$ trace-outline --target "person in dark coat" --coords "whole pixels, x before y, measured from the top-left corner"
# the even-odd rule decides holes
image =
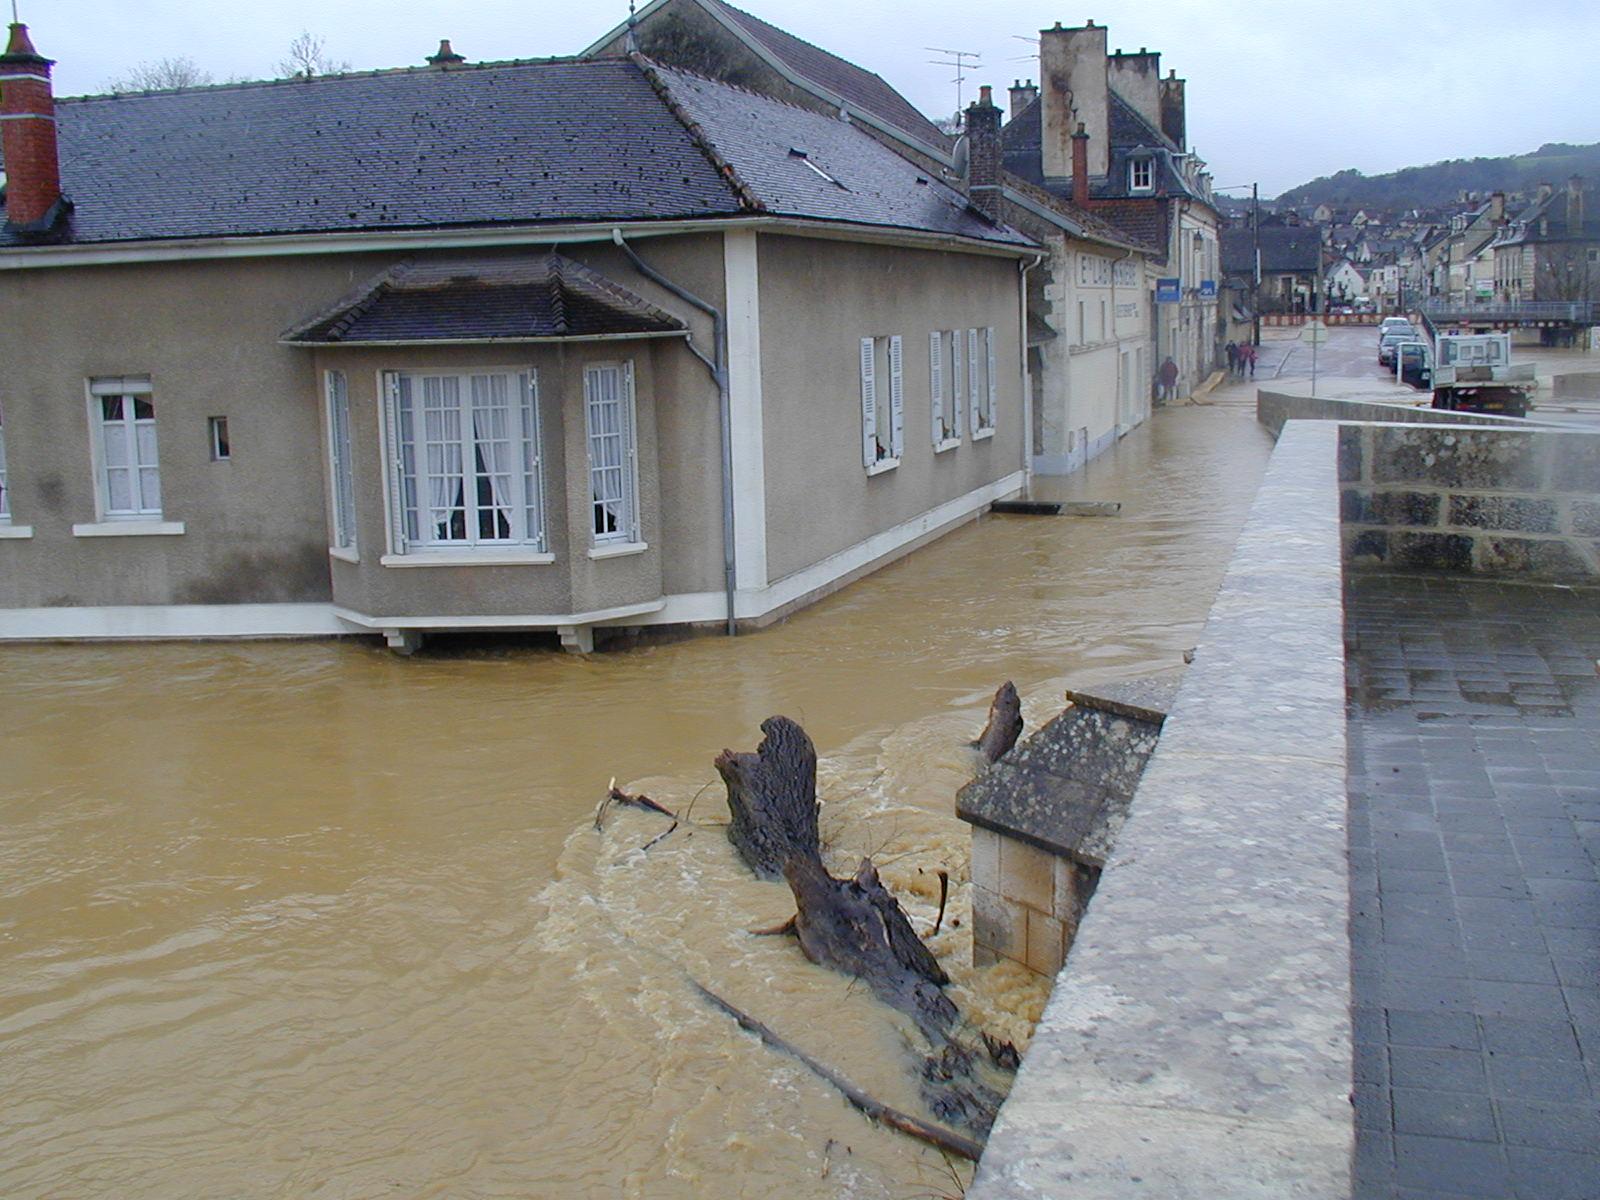
[[[1225,345],[1225,351],[1228,367],[1228,372],[1231,377],[1237,370],[1240,346],[1231,340]]]
[[[1175,398],[1175,392],[1179,371],[1177,365],[1169,355],[1159,368],[1158,375],[1162,400],[1171,400]]]

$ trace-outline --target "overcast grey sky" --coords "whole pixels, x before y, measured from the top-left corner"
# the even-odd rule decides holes
[[[742,8],[880,74],[929,115],[949,114],[957,105],[951,69],[930,64],[926,45],[978,52],[983,64],[972,70],[965,98],[982,82],[1004,89],[1015,77],[1038,76],[1029,37],[1053,22],[1109,24],[1111,48],[1158,50],[1188,83],[1189,137],[1222,186],[1259,181],[1265,196],[1347,166],[1372,174],[1439,159],[1525,152],[1549,141],[1600,142],[1600,106],[1594,81],[1600,61],[1600,0],[1231,0],[1130,0],[1070,7],[1039,0],[923,0],[915,8],[853,0],[748,0]],[[445,36],[470,60],[574,54],[626,16],[626,0],[576,4],[551,0],[255,0],[227,5],[195,0],[17,0],[41,53],[56,59],[57,92],[62,95],[101,91],[107,79],[140,62],[184,53],[218,76],[267,77],[292,37],[304,28],[325,37],[330,54],[364,68],[419,64]]]

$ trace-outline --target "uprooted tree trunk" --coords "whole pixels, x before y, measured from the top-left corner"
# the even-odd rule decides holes
[[[924,1097],[936,1114],[986,1135],[1002,1096],[976,1077],[977,1052],[958,1038],[962,1014],[942,989],[949,977],[916,933],[898,902],[886,889],[870,859],[863,859],[852,878],[834,878],[822,863],[816,795],[816,752],[808,734],[794,721],[777,715],[762,722],[763,740],[754,754],[724,750],[714,762],[726,785],[732,818],[728,838],[750,868],[762,878],[785,878],[798,907],[793,921],[767,933],[794,932],[807,959],[865,982],[877,997],[910,1018],[930,1046],[920,1066]],[[987,1057],[1005,1069],[1015,1068],[1015,1050],[995,1041]]]
[[[816,752],[810,738],[795,721],[776,715],[762,722],[763,740],[755,754],[724,750],[713,763],[726,785],[732,820],[727,836],[747,864],[760,877],[771,880],[783,877],[785,863],[798,853],[821,860],[816,793]]]
[[[1014,746],[1024,727],[1020,711],[1020,698],[1013,683],[1008,680],[998,689],[992,702],[986,727],[975,744],[988,763],[994,763]]]

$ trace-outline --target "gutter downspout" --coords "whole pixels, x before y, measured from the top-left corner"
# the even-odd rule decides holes
[[[714,362],[696,347],[691,334],[684,344],[708,368],[718,389],[722,487],[724,584],[726,603],[726,630],[728,637],[736,636],[735,590],[736,578],[731,432],[731,406],[727,356],[727,326],[722,311],[672,282],[642,260],[625,240],[620,228],[613,227],[611,238],[641,274],[685,302],[711,316],[714,324]]]
[[[1042,262],[1044,254],[1035,255],[1032,261],[1018,260],[1019,279],[1022,407],[1024,435],[1024,488],[1031,494],[1034,452],[1033,439],[1033,404],[1029,358],[1029,339],[1027,315],[1027,273]]]

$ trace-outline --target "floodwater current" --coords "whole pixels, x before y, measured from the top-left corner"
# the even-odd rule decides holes
[[[823,836],[836,874],[871,852],[922,932],[933,926],[941,867],[955,884],[943,931],[933,941],[965,1010],[988,1029],[1024,1042],[1046,998],[1043,984],[1012,967],[971,968],[966,828],[953,818],[953,793],[974,769],[969,749],[997,684],[1015,679],[1031,726],[1060,710],[1062,687],[1175,668],[1196,639],[1270,450],[1246,407],[1226,404],[1165,410],[1076,477],[1038,485],[1035,495],[1122,501],[1120,517],[984,517],[770,629],[733,640],[708,637],[581,657],[530,646],[450,646],[407,660],[359,642],[0,647],[0,1195],[18,1197],[878,1197],[957,1196],[968,1172],[899,1133],[870,1125],[796,1061],[765,1047],[693,993],[698,979],[887,1102],[921,1112],[898,1028],[866,990],[804,961],[791,939],[749,935],[793,912],[787,890],[744,872],[720,828],[727,811],[710,761],[721,748],[753,749],[768,714],[799,719],[819,746]],[[676,832],[644,850],[669,824],[654,813],[613,809],[597,833],[594,813],[611,777],[691,816]]]

